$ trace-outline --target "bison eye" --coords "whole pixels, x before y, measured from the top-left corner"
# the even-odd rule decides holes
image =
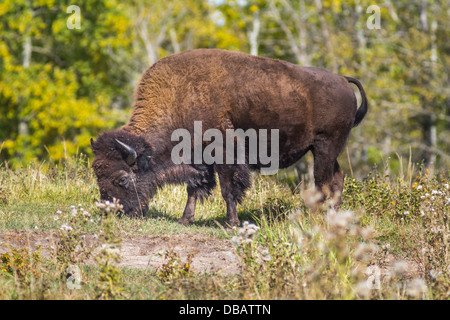
[[[122,186],[126,186],[124,187],[128,186],[129,178],[128,176],[124,176],[118,180],[118,184]]]

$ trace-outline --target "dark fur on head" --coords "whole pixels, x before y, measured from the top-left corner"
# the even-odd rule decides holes
[[[148,207],[148,202],[154,195],[157,189],[166,184],[173,184],[186,183],[188,187],[196,190],[196,196],[198,200],[203,201],[216,186],[214,167],[201,165],[196,168],[188,165],[173,166],[169,161],[163,161],[158,157],[159,161],[155,161],[153,148],[147,140],[141,136],[120,129],[104,133],[98,137],[97,141],[90,140],[95,157],[92,167],[96,175],[102,200],[112,201],[116,197],[124,207],[124,213],[131,216],[143,216]],[[135,162],[131,164],[127,163],[128,153],[121,144],[129,145],[136,153],[137,157]],[[120,181],[125,178],[124,183]]]
[[[140,216],[147,210],[148,200],[156,191],[156,186],[152,184],[156,176],[152,155],[153,151],[149,143],[141,136],[121,130],[117,130],[104,133],[98,137],[97,141],[91,140],[91,144],[95,157],[92,167],[96,175],[102,200],[107,200],[111,201],[115,198],[120,200],[126,214]],[[131,147],[136,153],[137,157],[135,162],[131,164],[127,163],[128,153],[118,141]]]

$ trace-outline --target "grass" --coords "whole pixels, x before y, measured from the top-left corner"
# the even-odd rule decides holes
[[[155,196],[145,219],[118,218],[113,215],[105,216],[96,205],[99,200],[95,178],[86,159],[79,157],[54,166],[44,164],[18,169],[9,169],[0,164],[0,234],[52,232],[58,238],[54,248],[46,253],[0,244],[0,299],[448,299],[450,294],[450,253],[448,212],[450,201],[447,173],[432,176],[426,171],[413,172],[410,165],[404,174],[395,177],[381,176],[375,171],[362,181],[347,176],[340,212],[336,212],[310,203],[315,193],[306,188],[307,183],[285,183],[272,177],[255,176],[253,185],[239,209],[240,220],[250,222],[238,230],[226,230],[221,227],[225,220],[225,205],[218,187],[204,204],[197,204],[196,221],[187,227],[175,223],[183,211],[187,196],[184,186],[166,186]],[[123,238],[149,234],[156,236],[181,235],[199,235],[232,242],[242,267],[242,273],[229,275],[193,273],[188,258],[182,258],[170,250],[165,253],[165,259],[157,269],[118,268],[116,263],[119,258],[115,250]],[[77,279],[67,268],[73,265],[79,266],[81,275],[80,290],[70,290],[67,285],[68,276]],[[86,236],[96,235],[96,240],[87,241]],[[70,226],[71,230],[60,230],[63,224]]]

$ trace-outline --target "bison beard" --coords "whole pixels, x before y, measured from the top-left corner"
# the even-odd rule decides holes
[[[197,49],[174,55],[162,59],[149,68],[143,75],[135,93],[135,101],[129,123],[119,129],[104,133],[91,143],[95,158],[93,164],[102,200],[118,199],[124,207],[124,213],[133,216],[143,216],[147,210],[149,201],[160,187],[168,183],[187,183],[188,201],[179,223],[186,225],[193,221],[197,200],[204,200],[216,186],[216,172],[219,179],[222,194],[227,206],[226,222],[230,227],[239,224],[236,207],[250,185],[250,170],[257,170],[264,167],[262,163],[186,164],[175,164],[171,158],[171,152],[176,143],[170,140],[173,131],[184,127],[193,136],[195,121],[201,121],[203,130],[218,129],[225,135],[226,129],[257,129],[279,130],[279,168],[285,168],[293,164],[309,151],[313,152],[315,186],[322,192],[324,201],[327,189],[330,196],[342,194],[344,174],[336,160],[343,147],[352,128],[360,123],[368,109],[366,95],[360,83],[355,79],[334,74],[318,68],[303,67],[282,61],[215,49]],[[349,83],[355,84],[361,93],[362,103],[358,110],[354,93]],[[203,141],[202,149],[208,145]]]

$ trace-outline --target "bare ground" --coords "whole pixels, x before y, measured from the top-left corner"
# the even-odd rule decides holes
[[[201,235],[181,234],[168,236],[160,235],[148,235],[122,236],[120,252],[121,260],[118,266],[123,267],[158,270],[165,262],[164,253],[168,250],[176,252],[182,262],[187,262],[188,254],[192,255],[191,267],[194,272],[201,273],[232,274],[237,274],[241,272],[239,260],[230,241]],[[52,231],[47,232],[23,231],[7,231],[0,234],[0,254],[15,248],[28,248],[34,251],[37,246],[41,246],[43,256],[50,256],[50,252],[55,249],[58,238],[58,232]],[[390,254],[385,261],[385,265],[378,270],[367,270],[369,276],[374,272],[380,272],[381,279],[387,280],[395,264],[396,258]],[[419,276],[418,265],[412,261],[407,261],[407,274],[411,277]],[[93,235],[86,235],[87,243],[93,243]],[[92,258],[86,263],[94,263]]]
[[[155,270],[164,264],[164,255],[165,251],[170,250],[176,252],[183,262],[187,261],[188,254],[191,254],[192,258],[191,267],[193,271],[201,273],[211,273],[234,274],[240,272],[240,265],[231,243],[227,240],[222,240],[206,236],[185,234],[166,236],[154,235],[122,236],[120,253],[121,257],[120,267],[138,268],[145,269],[149,268]],[[6,252],[14,248],[28,248],[34,251],[38,246],[42,246],[42,255],[49,256],[51,251],[55,249],[58,238],[58,232],[11,231],[7,231],[0,234],[0,253]],[[87,235],[88,242],[92,239],[92,235]]]

